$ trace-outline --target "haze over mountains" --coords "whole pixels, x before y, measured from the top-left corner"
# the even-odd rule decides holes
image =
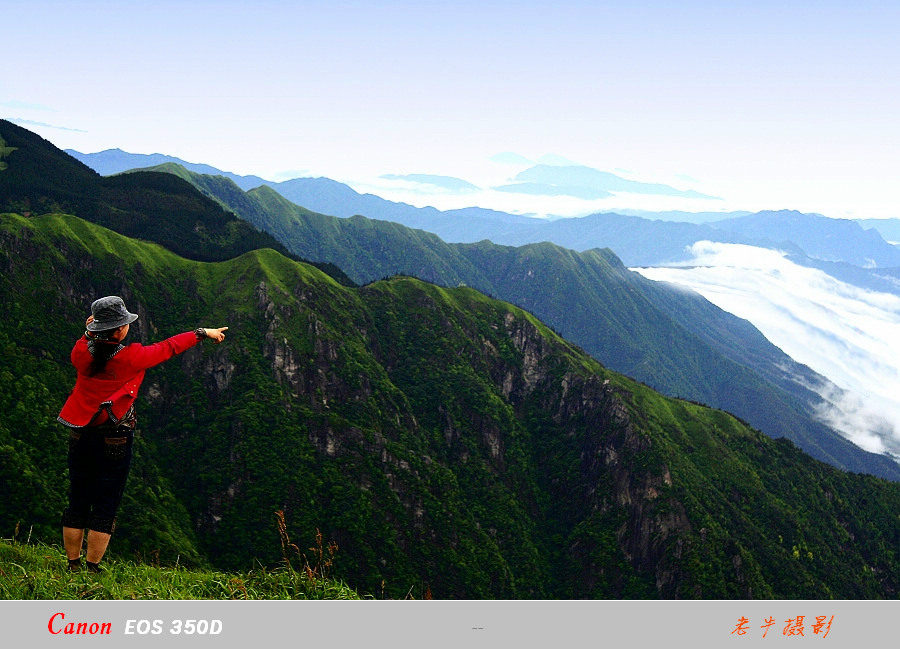
[[[203,164],[189,163],[174,157],[157,154],[151,156],[130,154],[117,150],[86,154],[69,150],[70,154],[105,175],[172,162],[196,173],[228,177],[245,192],[265,184],[293,202],[315,212],[341,217],[361,215],[374,219],[391,221],[432,232],[448,242],[473,243],[486,238],[497,244],[512,245],[548,241],[580,251],[598,247],[610,247],[628,266],[651,265],[686,259],[685,247],[702,240],[752,245],[789,251],[814,261],[844,262],[857,266],[900,267],[900,251],[880,238],[878,227],[891,234],[900,223],[899,219],[851,221],[785,210],[774,212],[717,214],[669,212],[657,213],[629,210],[624,213],[600,213],[587,216],[548,220],[475,207],[445,211],[390,201],[371,194],[360,194],[345,184],[326,178],[299,178],[277,182],[220,171]],[[540,165],[534,169],[552,170],[554,180],[561,181],[573,167]],[[589,177],[599,172],[585,168]]]
[[[548,220],[474,207],[445,211],[389,201],[371,194],[360,194],[345,184],[326,178],[297,178],[280,182],[267,181],[255,176],[239,176],[168,156],[141,156],[113,150],[90,154],[68,152],[103,173],[115,173],[145,166],[149,162],[171,161],[195,173],[227,176],[244,191],[266,184],[292,202],[318,213],[344,217],[360,214],[373,219],[386,220],[432,232],[447,242],[470,243],[488,239],[495,243],[514,246],[546,241],[579,251],[595,248],[610,248],[629,267],[679,263],[690,259],[689,247],[701,241],[742,244],[786,252],[794,263],[821,270],[843,281],[875,291],[898,293],[900,282],[900,251],[886,240],[900,239],[900,219],[862,219],[855,221],[787,210],[752,213],[723,213],[649,212],[636,210]]]
[[[300,210],[258,187],[244,196],[211,178],[198,177],[168,165],[159,169],[179,174],[246,219],[288,243],[294,252],[310,259],[332,259],[361,283],[400,271],[445,285],[467,284],[530,309],[603,362],[670,394],[690,398],[735,412],[771,435],[786,434],[816,456],[833,462],[835,453],[820,446],[825,438],[815,422],[827,411],[829,423],[859,421],[842,410],[858,413],[860,408],[847,399],[835,400],[845,392],[821,376],[803,376],[808,370],[786,369],[785,361],[748,343],[747,332],[716,340],[721,324],[709,329],[695,308],[675,309],[671,298],[654,298],[665,314],[656,313],[647,304],[610,319],[608,304],[617,302],[600,296],[596,290],[608,280],[608,274],[585,276],[580,293],[569,286],[561,293],[570,300],[563,305],[559,295],[528,295],[528,285],[548,288],[547,283],[509,280],[508,254],[493,250],[472,266],[472,250],[410,235],[362,220],[336,221]],[[839,263],[845,269],[862,254],[866,259],[891,260],[895,249],[853,223],[788,212],[781,213],[797,227],[806,232],[803,245],[816,253],[826,252],[832,259],[826,263],[807,255],[802,248],[772,229],[767,239],[759,231],[741,232],[740,225],[755,222],[752,214],[719,223],[695,224],[612,214],[548,221],[476,208],[446,212],[389,202],[372,195],[361,195],[345,185],[328,179],[305,178],[264,184],[295,203],[343,216],[359,213],[437,233],[446,241],[476,241],[486,238],[519,246],[535,241],[550,240],[577,251],[604,246],[618,252],[627,265],[655,265],[689,259],[691,246],[700,240],[791,249],[793,259],[810,264]],[[751,396],[732,386],[757,384],[759,372],[793,397]],[[676,358],[712,359],[721,353],[744,368],[751,366],[757,379],[737,378],[720,363],[678,362]],[[837,234],[857,256],[834,259],[832,241]],[[803,411],[804,425],[773,404],[798,399],[807,406],[789,405],[791,412]],[[678,335],[661,334],[658,323],[669,323],[674,310],[679,313]],[[686,342],[706,327],[707,335],[701,352]],[[550,263],[564,276],[578,277],[580,272],[558,261]],[[778,213],[759,213],[758,221],[777,221]],[[861,268],[861,281],[882,282]],[[240,178],[241,185],[249,187],[257,182],[256,178]],[[656,323],[648,328],[636,325],[644,317]],[[858,435],[857,425],[842,432],[845,436]],[[84,159],[104,160],[106,154],[95,154]],[[370,240],[361,255],[359,242]],[[428,252],[413,253],[424,243]],[[125,164],[121,153],[116,153],[119,165]],[[324,227],[328,236],[316,231]]]
[[[807,426],[800,395],[776,379],[786,359],[749,326],[694,295],[666,289],[627,270],[609,250],[578,252],[547,243],[513,248],[486,243],[450,245],[431,234],[361,217],[340,219],[299,208],[266,186],[244,193],[229,180],[167,166],[168,173],[139,172],[112,183],[70,161],[83,184],[35,168],[38,160],[67,161],[47,142],[0,120],[0,197],[4,213],[0,225],[0,295],[8,308],[0,322],[0,404],[6,412],[29,413],[30,427],[0,421],[0,522],[32,521],[37,538],[58,534],[58,511],[64,496],[63,433],[52,417],[72,378],[65,357],[91,297],[98,291],[122,294],[141,315],[132,335],[143,342],[183,329],[185,322],[212,316],[233,326],[229,345],[198,347],[151,373],[140,399],[142,433],[118,543],[125,552],[157,552],[161,560],[230,566],[277,562],[278,538],[267,530],[273,508],[283,509],[294,539],[320,526],[341,545],[341,563],[334,568],[365,592],[387,583],[390,596],[402,597],[411,583],[428,583],[436,597],[531,598],[535,597],[894,598],[900,590],[900,484],[836,470],[801,453],[787,440],[773,440],[724,412],[662,395],[600,364],[525,311],[466,287],[444,288],[405,276],[345,287],[333,276],[269,248],[227,254],[234,241],[204,234],[242,227],[222,204],[234,203],[243,222],[263,222],[288,243],[360,260],[350,277],[404,264],[492,282],[496,291],[520,291],[517,299],[550,302],[570,321],[591,299],[605,321],[588,329],[610,337],[608,351],[636,353],[637,367],[697,387],[731,389],[738,403],[767,393],[759,408],[786,404],[779,412]],[[844,461],[893,462],[853,451],[833,431],[809,429],[811,445]],[[215,262],[185,259],[149,239],[189,248],[202,241]],[[122,186],[155,198],[132,206],[127,220],[106,219],[123,204]],[[183,206],[180,216],[159,229],[152,218],[167,200]],[[113,231],[134,226],[130,237]]]
[[[554,165],[540,164],[521,172],[514,177],[512,183],[494,188],[501,191],[553,196],[571,196],[588,200],[610,197],[616,192],[709,199],[715,199],[692,190],[679,190],[664,184],[640,182],[626,179],[611,173],[576,165]]]

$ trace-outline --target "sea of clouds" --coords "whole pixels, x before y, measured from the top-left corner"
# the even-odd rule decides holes
[[[694,290],[719,307],[751,322],[773,343],[794,359],[831,380],[835,385],[812,386],[825,400],[819,411],[820,417],[863,449],[900,457],[900,296],[868,290],[840,281],[821,271],[792,263],[781,252],[750,246],[702,241],[688,249],[692,258],[675,266],[634,269],[649,279],[677,284]]]

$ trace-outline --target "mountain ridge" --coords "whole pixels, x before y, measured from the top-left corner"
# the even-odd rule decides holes
[[[752,219],[755,214],[791,215],[793,211],[787,210],[716,216],[708,213],[701,218],[660,218],[662,214],[626,210],[547,220],[474,207],[446,211],[394,202],[369,194],[360,194],[345,184],[326,178],[300,178],[279,182],[266,181],[253,176],[243,177],[216,170],[210,175],[222,175],[231,178],[245,191],[265,183],[293,202],[315,212],[344,218],[360,214],[378,220],[389,220],[436,234],[447,242],[474,243],[487,238],[498,244],[515,246],[547,240],[578,250],[609,247],[629,266],[649,266],[685,260],[685,247],[701,240],[779,248],[793,254],[798,263],[814,266],[823,262],[844,263],[890,256],[881,266],[894,267],[893,252],[868,234],[873,251],[856,259],[831,258],[817,259],[815,254],[805,252],[799,242],[790,242],[776,236],[748,236],[734,230],[739,218]],[[143,166],[144,157],[120,158],[114,167],[108,167],[99,154],[72,153],[79,159],[105,169],[114,168],[119,172]],[[883,285],[870,273],[857,279],[867,288]],[[822,215],[805,215],[816,219],[814,231],[833,224]],[[182,165],[199,173],[211,173],[208,165],[188,164]],[[862,220],[863,225],[880,227],[890,234],[889,224]],[[180,163],[179,159],[170,157],[168,161]],[[837,231],[830,236],[843,236]]]
[[[334,261],[359,284],[395,274],[406,274],[446,286],[466,285],[526,308],[607,365],[668,394],[700,401],[735,413],[774,437],[786,435],[818,458],[842,467],[897,479],[900,475],[894,461],[861,451],[816,420],[812,405],[821,398],[803,386],[826,381],[790,360],[747,323],[730,316],[703,300],[652,282],[628,270],[611,251],[571,251],[548,242],[512,248],[484,241],[476,244],[448,244],[432,234],[358,216],[344,219],[317,214],[292,203],[270,187],[259,187],[243,195],[226,181],[198,176],[192,181],[207,191],[217,192],[239,215],[275,236],[304,258]],[[701,322],[705,328],[700,338],[694,332]]]
[[[890,459],[862,451],[817,420],[814,404],[820,398],[793,380],[793,375],[805,376],[804,384],[822,381],[797,364],[790,373],[774,369],[791,363],[760,336],[752,347],[743,341],[731,336],[731,344],[709,343],[692,334],[696,311],[682,309],[676,319],[665,314],[673,308],[673,299],[632,272],[628,274],[617,259],[611,267],[601,254],[580,258],[543,244],[519,249],[498,247],[491,244],[448,245],[433,235],[359,217],[341,220],[301,209],[264,185],[244,194],[230,180],[198,175],[167,164],[165,171],[174,171],[256,226],[289,243],[297,255],[324,263],[336,263],[363,284],[399,272],[448,286],[467,284],[530,309],[604,363],[669,394],[710,404],[733,412],[773,436],[788,435],[814,456],[840,467],[898,479],[900,467]],[[534,281],[535,262],[551,277]],[[732,327],[720,315],[711,315],[721,320],[711,330]],[[752,349],[769,363],[768,369],[745,350]],[[143,174],[135,172],[133,182],[140,184]],[[617,305],[618,312],[609,312],[609,305]],[[749,370],[748,361],[757,365]]]
[[[768,247],[777,247],[787,241],[799,247],[808,257],[825,262],[842,262],[865,268],[872,267],[900,267],[900,249],[886,242],[875,228],[866,230],[856,221],[845,219],[835,219],[816,214],[804,214],[795,210],[764,211],[753,214],[715,222],[714,227],[757,239],[771,242]]]
[[[294,256],[279,241],[223,209],[222,204],[209,199],[188,182],[172,174],[148,174],[138,180],[127,174],[105,178],[34,133],[5,120],[0,120],[0,138],[15,150],[6,157],[7,168],[0,175],[0,210],[27,214],[60,211],[89,215],[92,220],[125,234],[155,241],[188,258],[213,261],[229,258],[257,248],[270,247],[288,256]],[[338,268],[324,263],[321,268],[346,282],[350,281]],[[191,222],[191,227],[183,227],[183,222]]]
[[[221,346],[199,346],[148,373],[146,391],[139,398],[139,450],[115,543],[126,552],[158,542],[162,557],[173,557],[193,540],[199,559],[224,567],[256,560],[266,566],[280,558],[269,529],[273,509],[283,510],[292,536],[319,527],[341,547],[335,572],[364,593],[386,581],[389,594],[427,583],[437,598],[764,598],[895,597],[898,591],[900,485],[839,471],[809,458],[785,440],[773,440],[719,411],[662,396],[602,366],[522,310],[467,288],[446,289],[403,277],[347,288],[311,266],[263,248],[217,264],[186,260],[156,245],[132,240],[74,216],[0,217],[0,297],[16,311],[0,320],[0,405],[9,411],[47,413],[25,428],[0,422],[0,486],[13,497],[0,502],[0,522],[33,521],[35,537],[58,535],[56,507],[64,495],[62,456],[47,449],[65,443],[51,413],[67,386],[65,351],[92,292],[113,290],[141,315],[132,332],[136,339],[147,341],[203,316],[231,324],[229,340]],[[154,532],[164,520],[171,526],[171,537]],[[30,375],[33,386],[23,391],[21,377]]]

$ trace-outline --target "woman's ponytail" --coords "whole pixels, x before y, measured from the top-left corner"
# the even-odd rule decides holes
[[[87,371],[87,376],[94,376],[103,371],[109,359],[113,357],[120,348],[119,341],[109,339],[115,330],[108,330],[110,331],[95,332],[88,344],[89,350],[92,356],[92,360]]]

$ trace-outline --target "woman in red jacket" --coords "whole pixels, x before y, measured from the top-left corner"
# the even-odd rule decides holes
[[[77,371],[76,383],[57,419],[70,429],[68,460],[70,484],[69,503],[63,514],[63,538],[70,569],[79,570],[85,529],[88,529],[86,560],[89,570],[97,571],[114,529],[116,515],[130,467],[136,418],[134,403],[146,370],[186,350],[207,338],[219,343],[223,341],[227,327],[187,331],[147,347],[135,342],[127,346],[121,343],[138,315],[128,312],[121,297],[109,296],[94,301],[86,325],[87,331],[76,343],[71,354],[71,361]]]

